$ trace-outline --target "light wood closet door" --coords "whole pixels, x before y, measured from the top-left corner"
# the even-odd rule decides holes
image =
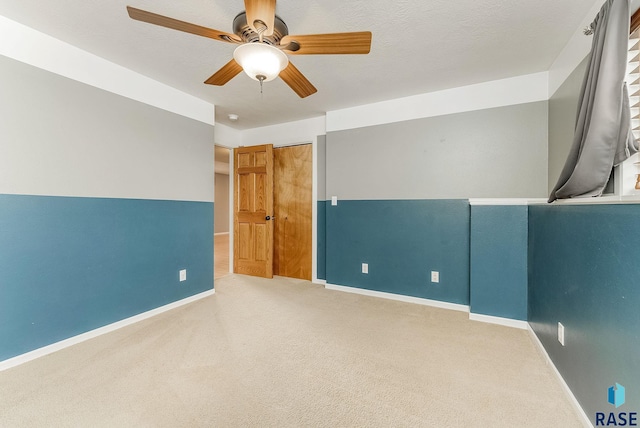
[[[275,275],[311,280],[312,256],[312,144],[293,146],[274,149],[274,207],[275,211],[274,256],[273,271]]]
[[[273,222],[271,218],[273,214],[273,158],[272,145],[263,145],[234,149],[234,272],[241,274],[272,278],[273,274]]]

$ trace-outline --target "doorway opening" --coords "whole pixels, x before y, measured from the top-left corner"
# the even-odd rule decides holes
[[[216,145],[215,150],[214,179],[215,191],[214,214],[214,280],[228,275],[231,271],[230,244],[230,194],[229,190],[230,182],[230,156],[231,150],[225,147]]]

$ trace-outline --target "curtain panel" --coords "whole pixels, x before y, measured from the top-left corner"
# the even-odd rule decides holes
[[[582,196],[600,196],[607,184],[613,168],[638,151],[638,144],[632,133],[631,126],[629,100],[625,81],[630,23],[629,0],[608,0],[603,6],[590,27],[593,32],[593,39],[589,62],[582,86],[578,107],[574,138],[569,154],[557,183],[551,193],[548,202],[556,200]]]

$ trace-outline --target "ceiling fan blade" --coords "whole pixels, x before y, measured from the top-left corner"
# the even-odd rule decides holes
[[[290,88],[294,90],[302,99],[317,92],[317,90],[295,66],[290,61],[288,65],[283,71],[281,71],[279,75]]]
[[[258,33],[262,25],[257,25],[256,21],[262,22],[267,27],[262,34],[265,36],[272,36],[274,29],[276,0],[245,0],[245,6],[247,19],[247,23]]]
[[[161,15],[127,6],[127,10],[129,15],[132,19],[185,32],[226,42],[235,43],[242,43],[241,39],[236,35],[185,22]]]
[[[241,66],[234,59],[230,61],[205,81],[204,83],[218,86],[222,86],[233,78],[243,70]]]
[[[304,35],[288,35],[282,38],[280,44],[286,52],[293,55],[322,54],[366,54],[370,53],[372,34],[368,31],[363,32],[336,33],[328,34]],[[290,42],[292,46],[287,46]]]

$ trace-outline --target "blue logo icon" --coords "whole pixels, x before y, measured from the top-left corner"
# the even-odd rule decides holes
[[[625,403],[625,388],[616,382],[615,386],[611,386],[608,390],[608,402],[613,405],[617,408]]]

